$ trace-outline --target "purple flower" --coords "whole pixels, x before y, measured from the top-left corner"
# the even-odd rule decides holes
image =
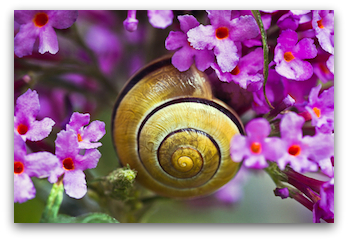
[[[96,148],[102,145],[100,142],[96,142],[99,140],[105,135],[105,123],[97,120],[92,122],[89,124],[90,120],[90,116],[88,113],[84,114],[78,113],[79,112],[74,112],[70,118],[70,122],[66,125],[66,129],[67,131],[71,130],[75,132],[78,143],[78,148],[81,149],[89,149]],[[87,128],[83,126],[88,125]]]
[[[214,63],[211,66],[215,71],[220,80],[224,82],[231,82],[232,80],[243,88],[253,92],[258,90],[262,87],[263,81],[263,76],[262,72],[263,68],[263,52],[262,48],[258,48],[253,51],[242,57],[240,59],[236,67],[230,72],[222,72],[222,71],[218,64]]]
[[[92,49],[96,54],[98,61],[99,66],[102,72],[106,74],[111,74],[119,60],[121,56],[121,45],[119,40],[116,34],[103,26],[96,25],[91,27],[88,31],[86,35],[86,43],[90,49]]]
[[[240,162],[244,160],[243,164],[245,167],[252,168],[260,169],[264,168],[268,166],[267,159],[274,161],[283,153],[279,152],[282,148],[282,143],[279,138],[275,137],[267,137],[270,133],[271,129],[270,125],[266,119],[261,118],[257,118],[249,122],[246,127],[246,132],[247,136],[237,135],[233,137],[231,143],[230,148],[231,156],[232,160],[236,162]]]
[[[78,141],[78,136],[76,132],[72,130],[65,131],[63,130],[57,134],[57,138],[55,142],[56,146],[55,154],[59,160],[59,164],[57,168],[51,174],[48,179],[51,183],[55,183],[60,176],[64,174],[63,180],[63,184],[67,195],[77,199],[82,198],[86,194],[87,190],[85,175],[82,170],[88,169],[95,168],[101,156],[100,152],[96,149],[87,149],[83,155],[78,154],[80,151]]]
[[[171,25],[173,21],[174,15],[172,10],[148,10],[148,16],[150,24],[154,27],[164,29],[170,25]],[[136,30],[138,25],[138,21],[136,18],[136,10],[129,10],[127,16],[126,20],[124,20],[123,24],[126,30],[132,32]]]
[[[223,10],[219,11],[215,10],[209,10],[208,14],[211,24],[206,26],[200,25],[192,29],[187,32],[188,40],[195,49],[213,49],[219,66],[223,72],[229,72],[233,70],[238,63],[239,59],[238,49],[240,48],[242,41],[256,37],[259,33],[259,29],[255,20],[252,16],[248,15],[232,19],[231,18],[231,10]]]
[[[46,10],[14,10],[14,20],[20,25],[20,29],[14,39],[14,51],[17,56],[21,57],[32,54],[34,44],[37,38],[39,38],[39,47],[38,51],[42,54],[46,52],[50,52],[52,54],[56,54],[59,50],[57,37],[54,28],[59,29],[65,29],[70,27],[76,20],[78,15],[78,11]]]
[[[318,62],[313,64],[313,70],[316,75],[321,81],[322,83],[326,83],[329,81],[333,81],[334,79],[334,75],[329,69],[327,65],[327,62]]]
[[[286,96],[285,88],[283,83],[281,80],[281,76],[273,69],[269,69],[269,73],[267,82],[266,87],[266,91],[267,97],[273,106],[277,106]],[[261,89],[253,93],[253,98],[252,107],[254,111],[258,114],[264,114],[268,112],[269,112],[270,108],[267,103],[264,96],[263,89]]]
[[[27,155],[25,143],[19,134],[14,131],[14,202],[18,202],[21,203],[26,201],[35,197],[36,191],[32,181],[31,181],[30,177],[44,178],[49,176],[51,171],[52,171],[56,168],[58,164],[58,160],[56,156],[48,152],[40,152],[28,154]]]
[[[153,27],[158,28],[164,29],[170,25],[171,25],[173,21],[174,15],[172,10],[148,10],[148,15],[149,21]]]
[[[241,200],[243,196],[243,187],[246,182],[247,181],[249,176],[248,169],[247,169],[242,166],[234,178],[214,194],[217,198],[223,202],[228,204],[235,203]]]
[[[311,64],[303,59],[310,59],[314,58],[317,54],[317,50],[314,44],[314,40],[309,38],[305,38],[301,40],[297,43],[298,39],[297,34],[295,31],[289,29],[282,32],[278,38],[276,47],[274,51],[275,55],[274,60],[276,64],[275,68],[278,73],[286,78],[301,81],[308,79],[313,75],[313,68]]]
[[[334,73],[334,55],[331,55],[327,61],[326,64],[328,68],[331,72],[333,75]]]
[[[323,141],[323,135],[319,133],[314,136],[303,136],[302,131],[302,127],[305,121],[303,117],[298,115],[294,112],[290,112],[284,115],[280,123],[280,131],[284,149],[282,150],[283,156],[277,160],[278,165],[281,170],[284,170],[285,166],[289,163],[292,168],[297,172],[316,171],[318,168],[318,162],[323,159],[330,158],[331,155],[333,155],[333,139],[326,139],[326,141]]]
[[[53,120],[47,117],[42,120],[38,121],[37,122],[36,117],[40,110],[40,105],[38,95],[35,90],[28,89],[24,94],[17,98],[15,109],[14,118],[14,129],[23,139],[25,142],[27,138],[32,141],[37,141],[41,140],[45,138],[49,135],[52,130],[52,126],[56,123]]]
[[[178,31],[171,31],[165,41],[165,45],[166,49],[171,50],[177,50],[172,57],[172,64],[180,71],[184,71],[188,70],[195,60],[196,66],[200,71],[203,71],[210,67],[210,66],[215,60],[213,52],[210,50],[205,49],[203,50],[198,50],[193,48],[188,41],[186,33],[191,29],[200,25],[194,16],[190,15],[184,15],[182,16],[178,16],[178,18],[182,32]]]
[[[318,131],[325,133],[331,133],[334,129],[334,88],[333,86],[326,90],[324,90],[319,96],[319,91],[322,89],[320,83],[317,87],[313,87],[309,95],[309,104],[305,107],[307,111],[311,114],[312,118],[312,125],[316,127]]]
[[[334,54],[334,13],[328,10],[314,10],[313,13],[312,25],[319,42],[320,45],[323,49],[331,54]]]
[[[334,177],[327,182],[322,185],[320,189],[320,196],[321,196],[320,200],[314,203],[313,208],[313,222],[316,223],[320,223],[320,218],[327,219],[325,220],[330,219],[333,221],[334,217]]]

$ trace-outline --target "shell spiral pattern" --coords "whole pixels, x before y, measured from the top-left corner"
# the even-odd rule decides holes
[[[231,138],[238,133],[244,133],[243,125],[233,110],[219,100],[214,98],[207,76],[196,69],[194,65],[187,72],[180,72],[172,66],[170,57],[165,57],[151,63],[136,73],[125,85],[116,102],[112,119],[112,126],[113,140],[118,157],[123,165],[129,165],[138,172],[137,179],[142,185],[162,196],[181,198],[190,198],[203,196],[212,193],[232,179],[239,170],[240,164],[231,160],[229,148]]]

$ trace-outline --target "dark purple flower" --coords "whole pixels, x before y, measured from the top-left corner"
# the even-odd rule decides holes
[[[70,122],[66,125],[66,129],[67,131],[71,130],[75,132],[77,137],[78,143],[78,148],[83,149],[88,149],[97,148],[102,145],[100,142],[96,142],[99,140],[105,135],[105,123],[97,120],[92,122],[89,124],[90,120],[90,116],[88,113],[84,114],[78,113],[79,112],[74,112],[70,118]],[[86,128],[85,125],[89,125]]]
[[[21,203],[26,201],[35,197],[36,191],[32,181],[31,182],[31,177],[43,178],[48,177],[53,170],[58,166],[58,160],[56,156],[48,152],[39,152],[35,153],[27,154],[25,143],[19,134],[14,131],[14,202],[18,202]]]
[[[22,137],[24,141],[29,140],[33,141],[37,141],[41,140],[45,138],[49,135],[52,130],[52,126],[56,123],[53,120],[47,117],[42,120],[38,121],[37,122],[36,117],[40,110],[40,105],[38,95],[35,90],[28,89],[24,94],[17,98],[15,109],[14,118],[14,130]]]
[[[217,63],[223,72],[229,72],[233,70],[238,63],[240,57],[238,53],[238,50],[242,41],[256,37],[259,33],[259,29],[255,20],[252,16],[248,15],[232,19],[231,18],[231,10],[208,10],[208,14],[211,24],[206,26],[200,25],[192,29],[187,32],[188,40],[195,49],[203,50],[204,49],[214,50],[214,53],[217,59]]]
[[[274,51],[275,54],[274,59],[276,66],[275,68],[278,73],[286,78],[301,81],[308,79],[313,75],[313,68],[311,64],[303,59],[311,59],[317,56],[317,50],[314,44],[314,40],[309,38],[305,38],[301,40],[297,43],[298,39],[297,33],[294,31],[289,29],[283,31],[278,38],[278,43]]]
[[[59,50],[57,37],[54,28],[59,29],[65,29],[70,27],[76,20],[78,15],[78,10],[74,11],[52,10],[14,10],[14,19],[17,23],[21,25],[19,31],[14,39],[14,51],[17,56],[21,57],[32,54],[34,44],[37,38],[39,38],[39,47],[38,51],[42,54],[46,52],[50,52],[52,54],[56,54]]]
[[[87,44],[89,48],[93,50],[96,54],[98,61],[99,66],[102,72],[108,75],[111,74],[117,64],[121,58],[121,44],[119,40],[117,35],[113,32],[109,30],[109,29],[99,25],[93,25],[88,31],[85,38]]]
[[[314,203],[313,208],[313,222],[316,223],[320,223],[320,218],[322,218],[326,220],[334,220],[334,178],[332,178],[327,182],[322,185],[320,189],[320,200]]]
[[[279,196],[283,199],[288,198],[289,196],[289,192],[288,188],[284,187],[286,188],[276,188],[274,191],[275,196]]]
[[[333,11],[325,10],[314,10],[313,13],[312,25],[319,42],[320,45],[323,49],[331,54],[334,54],[334,13]]]
[[[248,90],[254,92],[258,90],[262,87],[263,81],[263,76],[262,72],[263,68],[263,52],[262,48],[258,48],[253,51],[242,57],[240,59],[236,67],[230,72],[222,72],[218,64],[214,63],[211,66],[215,71],[219,79],[224,82],[231,82],[232,80],[243,88]]]
[[[271,129],[270,125],[266,119],[261,118],[257,118],[250,121],[246,126],[246,132],[247,136],[236,135],[232,138],[230,147],[231,157],[233,161],[238,162],[243,161],[243,166],[250,168],[260,169],[264,168],[268,166],[267,160],[275,161],[283,153],[279,152],[283,149],[282,144],[279,138],[275,137],[267,137],[270,133]]]
[[[193,15],[184,15],[182,16],[178,16],[178,18],[182,32],[178,31],[171,31],[166,39],[165,44],[166,49],[171,50],[177,50],[172,57],[172,64],[180,71],[184,71],[188,70],[195,60],[197,68],[201,71],[203,71],[210,67],[210,66],[215,60],[213,52],[210,50],[205,49],[203,50],[198,50],[193,48],[188,41],[186,33],[191,29],[200,25]]]
[[[321,89],[321,84],[316,87],[312,88],[312,89],[309,95],[309,104],[305,107],[307,111],[311,114],[312,118],[312,125],[316,127],[318,131],[325,133],[331,133],[334,129],[334,86],[330,87],[328,90],[324,90],[319,96],[319,92]]]
[[[96,149],[87,149],[83,155],[78,154],[80,152],[77,133],[73,130],[66,131],[62,130],[57,134],[57,138],[55,142],[56,146],[55,154],[59,160],[59,164],[57,168],[52,172],[48,179],[51,183],[55,183],[60,176],[64,174],[63,180],[63,184],[67,195],[77,199],[82,198],[86,194],[87,190],[85,175],[82,170],[88,169],[95,168],[101,156],[100,152]]]

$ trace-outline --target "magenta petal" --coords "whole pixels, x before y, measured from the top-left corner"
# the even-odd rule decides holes
[[[42,54],[46,52],[48,52],[52,54],[56,54],[57,53],[59,49],[58,45],[58,41],[57,36],[54,30],[51,26],[46,26],[41,29],[39,36],[40,40],[39,47],[38,51]]]
[[[231,39],[234,41],[241,41],[239,42],[249,39],[254,38],[260,34],[260,32],[257,24],[254,18],[255,17],[253,17],[249,15],[244,15],[246,16],[241,16],[240,18],[236,18],[231,21],[231,27],[233,32],[231,34]]]
[[[37,90],[34,90],[28,89],[25,93],[18,97],[16,101],[15,114],[15,116],[21,115],[36,117],[38,114],[40,110],[40,105],[38,95],[36,91]]]
[[[226,27],[230,25],[231,15],[232,17],[232,11],[230,10],[207,10],[208,16],[212,25],[215,26],[226,26]]]
[[[26,173],[30,176],[34,176],[40,178],[44,178],[49,176],[50,172],[54,170],[58,165],[59,161],[57,157],[51,153],[47,152],[39,152],[35,153],[32,153],[26,156],[26,167],[28,170]]]
[[[41,140],[45,138],[51,133],[53,125],[56,123],[51,119],[47,117],[40,121],[35,121],[31,124],[30,128],[26,134],[26,138],[32,141],[37,141]]]
[[[276,65],[275,70],[281,75],[289,79],[291,79],[301,81],[309,79],[313,74],[313,68],[311,64],[309,62],[298,59],[295,58],[289,62],[283,61],[281,61]]]
[[[172,24],[174,15],[172,10],[148,10],[148,15],[149,21],[153,27],[160,28],[164,29],[165,28]]]
[[[246,150],[245,146],[247,146],[247,141],[245,136],[239,135],[235,135],[232,139],[230,145],[230,151],[231,157],[234,162],[241,162],[243,159],[249,152],[250,151]]]
[[[19,24],[24,24],[28,23],[32,21],[35,15],[38,11],[36,10],[14,10],[14,21],[15,21]]]
[[[271,130],[270,125],[266,119],[262,118],[257,118],[255,119],[254,119],[247,124],[245,129],[248,136],[252,136],[256,138],[254,139],[263,139],[267,137],[270,133]]]
[[[287,30],[282,31],[277,40],[277,43],[281,45],[285,50],[290,49],[295,46],[298,40],[298,37],[296,32],[292,30],[289,29]]]
[[[77,133],[72,130],[67,131],[61,130],[57,135],[56,142],[55,140],[56,149],[55,153],[60,160],[62,160],[67,157],[74,157],[79,154],[78,153],[79,151],[78,146]]]
[[[96,149],[88,149],[83,156],[76,161],[76,168],[81,169],[79,170],[91,169],[96,167],[98,163],[101,156],[101,153]]]
[[[186,33],[191,29],[195,27],[199,26],[199,23],[194,16],[190,15],[181,15],[177,17],[180,23],[180,29],[185,33]]]
[[[202,50],[206,48],[212,50],[215,45],[215,39],[216,41],[215,34],[215,28],[210,25],[206,26],[200,25],[196,27],[192,29],[191,29],[187,32],[188,40],[192,46],[196,49]]]
[[[305,38],[301,40],[300,40],[293,50],[293,55],[294,53],[295,58],[306,59],[311,59],[317,56],[317,49],[315,45],[314,44],[314,40],[309,38]]]
[[[327,61],[326,63],[328,68],[333,75],[334,73],[334,55],[331,55]]]
[[[85,128],[81,134],[82,141],[80,142],[79,143],[79,148],[81,149],[85,149],[96,148],[102,145],[99,141],[99,143],[92,143],[90,142],[95,142],[101,139],[105,134],[105,123],[101,121],[93,121]]]
[[[86,184],[85,175],[82,170],[73,170],[75,171],[70,171],[65,173],[63,181],[64,187],[65,190],[67,195],[73,198],[79,199],[83,197],[87,192],[87,188]]]
[[[204,71],[211,66],[212,62],[213,64],[215,60],[215,57],[212,50],[198,50],[196,51],[195,52],[195,63],[198,70],[203,71]]]
[[[217,62],[222,72],[229,72],[231,71],[237,66],[239,59],[238,49],[234,42],[230,41],[228,39],[219,41],[218,45],[214,48],[214,53],[217,59]]]
[[[88,113],[84,114],[78,113],[79,112],[74,112],[71,116],[69,123],[66,127],[67,130],[71,130],[70,129],[77,131],[76,132],[82,127],[86,125],[90,122],[90,116]]]
[[[268,167],[268,164],[264,156],[265,155],[248,155],[250,156],[246,157],[243,163],[244,166],[250,168],[258,169],[262,169]]]
[[[78,11],[76,10],[54,10],[47,12],[49,18],[49,22],[52,27],[59,29],[65,29],[71,27],[71,26],[77,19],[78,15]]]
[[[27,174],[23,173],[24,174],[16,175],[15,173],[14,178],[14,202],[22,203],[26,201],[35,197],[36,191],[34,186],[33,183],[30,178]]]
[[[21,58],[21,57],[32,54],[34,44],[39,34],[39,30],[38,29],[34,27],[34,24],[30,22],[31,23],[25,24],[20,26],[20,30],[19,31],[16,35],[14,39],[14,51],[17,56]]]
[[[280,123],[280,127],[281,137],[290,140],[295,140],[302,139],[302,127],[305,121],[305,119],[301,116],[300,116],[293,112],[288,112],[290,113],[285,114],[282,119]]]
[[[181,50],[176,51],[172,57],[172,64],[180,71],[184,71],[188,70],[193,63],[194,62],[193,55],[194,57],[194,52],[189,49],[184,47],[185,48],[179,49]]]
[[[165,45],[166,49],[171,50],[175,50],[181,47],[188,45],[186,33],[185,35],[183,32],[177,31],[171,31],[168,36],[166,40],[165,41]]]

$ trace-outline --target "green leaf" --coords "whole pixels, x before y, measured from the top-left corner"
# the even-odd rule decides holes
[[[58,217],[58,212],[63,199],[63,194],[64,188],[62,183],[60,182],[59,184],[55,183],[52,187],[51,191],[47,200],[47,203],[40,220],[41,223],[46,223],[51,221],[49,220],[53,220]]]

